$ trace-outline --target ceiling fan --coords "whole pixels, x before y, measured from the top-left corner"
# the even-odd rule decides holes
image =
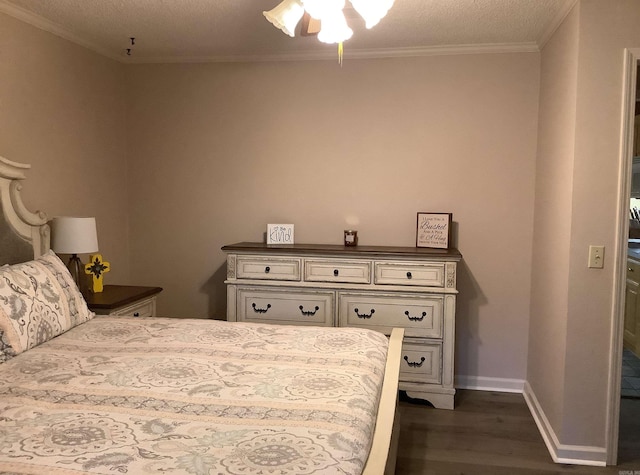
[[[352,37],[353,31],[348,25],[344,13],[346,6],[346,0],[284,0],[270,11],[264,11],[263,14],[268,21],[288,35],[294,38],[297,25],[302,20],[300,30],[300,36],[318,36],[319,41],[331,44],[342,43]],[[369,29],[376,25],[387,13],[393,5],[394,0],[349,0],[350,5],[365,21],[365,25]]]

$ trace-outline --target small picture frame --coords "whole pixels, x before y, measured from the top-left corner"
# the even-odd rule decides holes
[[[452,213],[417,212],[416,247],[434,248],[441,249],[449,249],[451,243]]]
[[[294,244],[294,224],[267,224],[266,243],[269,244]]]

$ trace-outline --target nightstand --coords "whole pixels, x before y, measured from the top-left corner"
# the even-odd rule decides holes
[[[84,296],[90,310],[94,312],[98,315],[120,315],[152,317],[156,315],[156,300],[157,296],[163,289],[159,287],[127,286],[119,285],[105,285],[103,292],[97,293],[91,293],[87,292]]]

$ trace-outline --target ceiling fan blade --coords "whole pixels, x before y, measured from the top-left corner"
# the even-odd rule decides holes
[[[301,26],[301,33],[300,31],[301,36],[315,36],[319,33],[321,24],[320,20],[313,19],[308,13],[305,12],[302,19]]]

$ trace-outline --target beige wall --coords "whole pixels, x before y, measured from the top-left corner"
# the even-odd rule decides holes
[[[605,357],[611,345],[611,319],[612,299],[615,293],[613,288],[616,218],[619,166],[624,47],[640,47],[640,31],[637,20],[640,16],[640,3],[633,0],[617,0],[613,5],[595,0],[581,1],[578,72],[576,136],[569,289],[567,372],[572,377],[566,381],[565,410],[562,432],[566,439],[578,444],[604,445],[606,414],[608,361]],[[603,244],[612,252],[606,268],[599,272],[587,268],[585,261],[589,244]],[[596,387],[585,399],[583,385],[585,381],[592,381]]]
[[[569,261],[571,226],[576,109],[578,48],[578,7],[574,9],[544,48],[541,55],[540,98],[536,175],[531,307],[527,380],[543,408],[550,423],[557,431],[562,424],[567,326],[569,271]]]
[[[542,53],[541,108],[536,196],[531,318],[528,379],[550,421],[560,444],[602,449],[606,446],[609,357],[615,318],[612,309],[616,293],[614,288],[616,243],[620,162],[623,70],[624,48],[640,47],[640,32],[637,23],[640,13],[640,3],[634,0],[601,1],[597,0],[582,0]],[[605,245],[605,269],[587,269],[588,248],[590,244]],[[556,212],[549,211],[546,195],[557,196]],[[553,189],[565,181],[571,193],[553,194]],[[558,229],[554,239],[550,239],[552,228]],[[549,256],[558,261],[552,267]],[[551,130],[555,122],[560,129]]]
[[[267,222],[295,223],[296,242],[341,243],[345,226],[358,228],[360,244],[414,246],[416,211],[451,211],[457,224],[457,244],[465,258],[459,276],[460,292],[457,331],[457,374],[495,378],[525,379],[529,304],[539,61],[538,54],[500,54],[377,60],[347,60],[342,69],[333,62],[230,64],[142,65],[128,67],[128,147],[131,183],[131,225],[132,273],[137,282],[166,288],[159,298],[159,313],[176,316],[225,317],[224,256],[219,247],[238,241],[262,241]]]
[[[122,65],[0,13],[0,155],[14,161],[31,164],[22,193],[25,204],[29,209],[45,211],[49,217],[60,215],[97,216],[100,251],[112,263],[113,271],[106,276],[108,281],[126,283],[129,278],[127,184],[125,145],[124,70]]]

